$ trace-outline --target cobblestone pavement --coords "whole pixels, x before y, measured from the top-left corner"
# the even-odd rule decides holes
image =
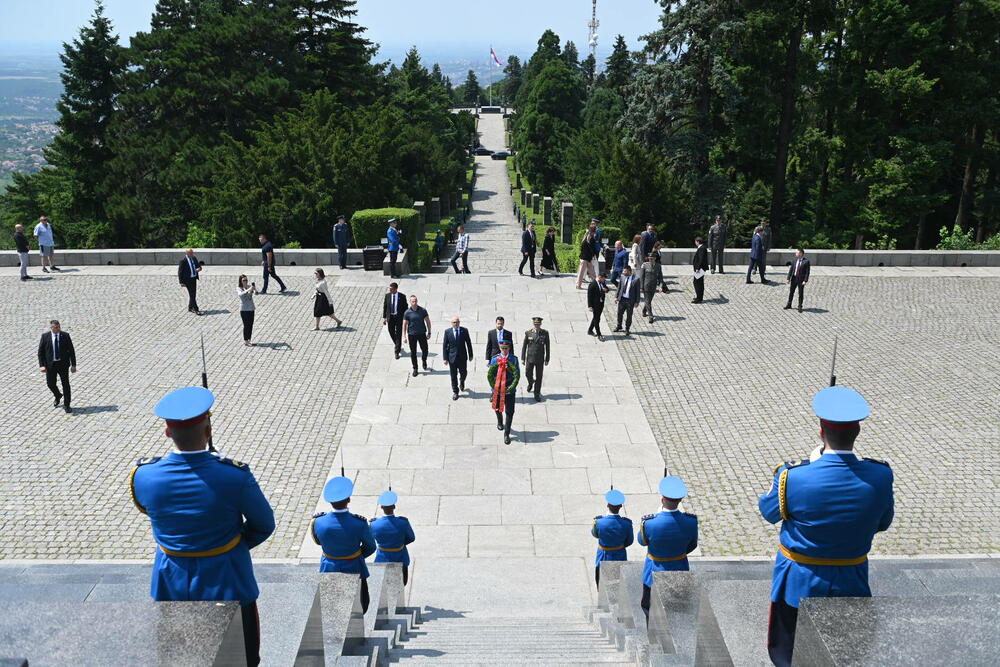
[[[150,267],[146,275],[103,276],[71,271],[26,283],[4,279],[0,309],[0,367],[6,386],[0,443],[0,559],[55,559],[149,558],[153,547],[148,520],[132,507],[127,484],[129,470],[137,457],[163,454],[170,450],[151,408],[171,388],[200,383],[201,364],[199,335],[204,332],[210,386],[217,394],[213,423],[217,447],[226,455],[249,463],[276,512],[277,532],[254,552],[256,558],[296,556],[305,524],[335,454],[377,336],[380,288],[331,289],[344,330],[312,332],[312,281],[305,266],[281,271],[291,291],[258,296],[255,335],[259,347],[243,347],[235,286],[240,267],[208,268],[199,290],[199,304],[209,312],[200,319],[185,312],[186,292],[177,284],[173,267]],[[74,415],[55,408],[36,359],[38,338],[54,317],[73,335],[80,371],[72,377]]]
[[[1000,317],[993,305],[1000,290],[1000,278],[917,277],[903,278],[815,276],[806,289],[805,313],[782,309],[788,292],[785,286],[746,285],[738,274],[706,277],[706,303],[693,305],[690,278],[671,278],[673,292],[655,297],[658,322],[636,326],[631,340],[616,341],[670,472],[683,476],[692,492],[687,505],[701,517],[701,551],[705,556],[773,554],[777,531],[758,516],[755,499],[769,486],[773,467],[783,460],[803,458],[818,444],[818,425],[810,410],[813,393],[828,384],[834,336],[839,336],[837,383],[859,390],[871,403],[874,415],[864,423],[858,447],[865,455],[889,461],[895,474],[896,510],[894,526],[874,540],[876,554],[978,553],[997,552],[999,525],[995,506],[1000,445]]]

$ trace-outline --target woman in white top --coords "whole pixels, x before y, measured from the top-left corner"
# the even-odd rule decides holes
[[[323,316],[329,316],[335,320],[337,328],[342,325],[342,321],[335,316],[331,295],[325,277],[325,273],[323,269],[317,268],[314,273],[314,277],[317,281],[315,285],[315,292],[314,311],[315,323],[314,332],[319,330],[320,321]]]
[[[255,306],[253,300],[253,295],[258,293],[254,283],[249,283],[248,279],[246,275],[240,275],[238,281],[238,288],[237,292],[240,300],[240,313],[243,324],[243,331],[244,345],[248,346],[252,346],[252,334],[255,316]]]
[[[632,269],[634,275],[641,266],[644,260],[640,257],[641,251],[640,245],[641,241],[641,236],[637,233],[633,238],[633,242],[629,256],[629,265]]]

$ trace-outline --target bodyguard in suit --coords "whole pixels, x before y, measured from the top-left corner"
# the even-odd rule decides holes
[[[350,243],[350,228],[347,223],[344,215],[338,215],[336,223],[333,228],[333,242],[338,251],[338,261],[340,270],[346,269],[347,265],[348,250]]]
[[[501,316],[497,316],[495,323],[495,329],[490,331],[488,335],[485,357],[487,364],[501,351],[498,342],[498,338],[510,341],[513,349],[514,341],[512,334],[504,328],[505,319]]]
[[[187,289],[189,297],[188,308],[188,312],[192,312],[198,315],[202,314],[198,306],[196,298],[197,286],[197,282],[202,268],[194,253],[193,249],[190,248],[185,251],[185,257],[180,260],[178,267],[178,277],[179,283]]]
[[[653,571],[689,571],[688,554],[696,548],[698,543],[698,521],[696,515],[678,511],[681,500],[688,494],[686,486],[680,478],[673,476],[663,477],[659,485],[662,509],[659,513],[643,516],[638,534],[638,544],[647,547],[647,556],[644,563],[643,576],[643,590],[641,606],[648,620]]]
[[[767,284],[766,275],[766,267],[764,263],[764,258],[765,254],[762,234],[763,228],[758,226],[755,230],[751,240],[750,263],[747,270],[746,283],[748,284],[752,283],[751,274],[755,269],[759,270],[761,280],[761,284]]]
[[[541,401],[541,388],[544,368],[550,362],[550,336],[548,331],[541,328],[542,317],[532,317],[533,328],[526,331],[522,346],[522,361],[526,366],[526,378],[528,382],[527,392],[533,392],[536,403]]]
[[[385,516],[371,519],[371,530],[377,545],[375,563],[392,562],[398,562],[402,564],[403,583],[405,587],[408,580],[408,568],[410,561],[407,546],[415,541],[415,535],[409,520],[405,517],[394,515],[398,499],[398,495],[390,489],[379,495],[378,503]]]
[[[633,525],[631,519],[619,515],[626,498],[620,490],[611,489],[605,494],[605,498],[609,514],[595,516],[591,532],[592,536],[598,539],[598,546],[595,562],[595,581],[598,588],[600,579],[600,565],[602,561],[622,561],[627,560],[626,548],[633,543]]]
[[[785,462],[775,468],[770,490],[759,498],[759,512],[770,523],[781,522],[778,551],[774,565],[768,638],[768,650],[773,664],[784,667],[791,664],[799,603],[805,597],[870,597],[867,556],[875,533],[888,530],[894,515],[893,474],[889,465],[876,459],[858,458],[853,451],[861,421],[870,415],[870,407],[861,395],[845,386],[830,386],[815,394],[812,405],[820,424],[819,436],[825,448],[817,460]]]
[[[706,248],[701,237],[696,237],[695,241],[696,249],[692,259],[693,279],[693,285],[695,292],[695,297],[691,303],[702,303],[704,295],[704,274],[709,268]]]
[[[794,291],[798,290],[798,312],[802,312],[803,308],[804,285],[808,283],[810,272],[810,261],[804,257],[804,249],[800,247],[796,249],[795,260],[791,263],[786,281],[789,285],[789,291],[788,300],[784,309],[791,309]]]
[[[519,275],[523,275],[523,269],[526,263],[529,263],[531,277],[535,277],[535,269],[534,262],[537,246],[535,231],[535,224],[533,221],[528,223],[527,229],[522,232],[522,241],[521,250],[523,257],[518,270]]]
[[[398,291],[398,285],[395,281],[389,284],[389,292],[384,296],[383,311],[383,324],[388,326],[390,336],[394,344],[394,355],[397,360],[401,351],[403,314],[408,308],[406,295]]]
[[[609,289],[606,281],[607,277],[605,273],[601,273],[596,281],[589,285],[587,297],[588,311],[592,313],[590,325],[587,331],[588,335],[596,335],[600,341],[604,340],[600,330],[600,324],[603,311],[605,304],[605,299]]]
[[[614,332],[622,331],[623,314],[625,317],[625,336],[630,335],[630,328],[632,323],[633,311],[639,304],[640,285],[638,280],[632,273],[631,267],[625,266],[615,300],[618,305],[617,314],[617,324]]]
[[[58,320],[50,320],[50,331],[42,334],[38,348],[38,360],[40,370],[45,373],[48,387],[54,395],[54,408],[64,399],[63,405],[65,413],[71,413],[71,389],[69,379],[69,373],[76,373],[77,369],[75,350],[70,335],[61,331],[61,326]],[[61,394],[56,382],[57,375],[61,381],[62,389]]]
[[[139,459],[130,475],[131,497],[138,510],[149,517],[157,549],[152,570],[151,595],[155,601],[238,601],[241,605],[247,665],[259,664],[259,621],[256,602],[259,593],[249,551],[269,538],[275,527],[273,512],[246,463],[216,456],[207,450],[211,429],[210,409],[214,402],[213,393],[201,387],[187,387],[170,392],[156,405],[155,414],[166,421],[166,436],[173,440],[174,450],[166,456]]]
[[[711,274],[716,273],[716,266],[720,274],[724,274],[724,253],[727,236],[727,226],[722,220],[720,216],[716,216],[714,224],[710,227],[708,237],[708,245],[711,250]]]
[[[449,367],[453,394],[452,399],[457,401],[460,390],[464,391],[468,368],[468,361],[473,357],[473,351],[470,334],[466,328],[460,326],[460,319],[457,315],[451,318],[451,328],[444,330],[442,358],[444,363]]]
[[[370,600],[367,579],[370,573],[364,560],[376,551],[377,546],[369,522],[365,517],[350,513],[348,508],[353,490],[353,482],[346,477],[339,476],[329,479],[323,488],[323,499],[332,505],[332,511],[314,514],[310,524],[310,533],[315,543],[323,547],[319,572],[336,572],[359,575],[361,579],[360,598],[363,612],[367,611]]]
[[[514,345],[505,337],[500,337],[500,352],[491,359],[487,375],[487,379],[491,386],[491,407],[497,417],[497,429],[504,431],[504,444],[510,444],[510,433],[516,400],[516,387],[520,379],[520,367],[516,357],[511,351]]]
[[[652,301],[657,290],[665,293],[667,290],[665,281],[663,277],[661,265],[656,260],[656,255],[651,253],[640,267],[635,278],[640,284],[643,301],[642,315],[647,316],[650,324],[654,323],[654,317],[652,309]]]

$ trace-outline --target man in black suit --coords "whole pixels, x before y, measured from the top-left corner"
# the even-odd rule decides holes
[[[596,335],[600,342],[604,340],[603,336],[600,329],[600,324],[605,302],[606,295],[609,290],[606,281],[607,277],[605,273],[601,273],[596,281],[592,282],[588,288],[587,298],[588,310],[592,313],[592,317],[590,325],[587,331],[588,335]]]
[[[188,312],[192,312],[198,315],[202,314],[196,301],[197,283],[200,273],[202,269],[194,253],[193,249],[188,248],[185,252],[185,257],[180,260],[178,267],[178,275],[179,283],[187,289],[189,295]]]
[[[633,310],[639,305],[639,281],[633,274],[630,266],[625,266],[620,280],[617,295],[614,301],[618,304],[617,315],[617,325],[614,331],[618,332],[622,330],[623,314],[625,317],[625,335],[629,337],[633,314]]]
[[[695,238],[696,250],[692,259],[693,275],[693,281],[695,292],[695,297],[691,303],[702,303],[704,294],[704,277],[705,273],[709,268],[707,250],[701,237]]]
[[[42,334],[38,349],[38,359],[40,370],[46,374],[47,385],[55,397],[53,404],[56,408],[64,397],[64,409],[66,413],[71,413],[71,389],[69,379],[69,372],[75,373],[77,369],[75,350],[69,334],[61,331],[60,323],[56,320],[50,320],[50,332]],[[61,381],[62,393],[58,389],[56,381],[57,374]]]
[[[383,310],[383,325],[388,325],[390,336],[394,344],[394,353],[396,360],[400,357],[402,338],[403,313],[407,310],[407,299],[406,295],[398,291],[398,285],[395,281],[389,284],[389,290],[384,299]]]
[[[468,367],[468,361],[473,355],[471,338],[467,329],[460,326],[460,319],[457,315],[451,318],[451,327],[444,332],[442,357],[445,365],[449,366],[454,401],[458,399],[459,390],[464,391]]]
[[[793,295],[798,289],[798,312],[802,313],[803,307],[804,286],[808,282],[810,274],[810,261],[804,257],[804,249],[800,247],[796,249],[795,260],[791,263],[786,281],[790,285],[788,300],[784,309],[792,309],[792,303]]]
[[[647,256],[652,252],[657,239],[654,225],[647,223],[646,230],[640,237],[640,256],[639,261]]]
[[[535,224],[533,221],[528,223],[527,229],[522,232],[522,245],[521,250],[523,257],[518,270],[519,275],[523,275],[523,269],[526,263],[529,263],[531,277],[535,277],[535,271],[534,260],[537,246],[535,232]]]
[[[514,343],[512,334],[504,328],[505,319],[499,315],[496,319],[496,324],[495,329],[490,331],[488,335],[485,358],[487,362],[491,361],[493,357],[500,353],[500,349],[498,343],[498,333],[502,333],[501,339],[510,341],[513,350]]]

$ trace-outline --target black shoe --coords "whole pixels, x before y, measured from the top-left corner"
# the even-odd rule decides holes
[[[428,367],[426,362],[423,362],[422,365],[423,370],[426,371],[428,370]]]
[[[465,391],[465,381],[463,380],[461,381],[460,382],[460,389],[461,391]]]
[[[70,406],[68,405],[64,405],[64,410],[67,414],[71,414],[72,412],[72,410]]]
[[[471,274],[471,271],[466,269],[465,271],[464,269],[462,273],[467,274]]]
[[[453,393],[452,399],[453,401],[458,399],[459,396],[458,393]]]
[[[412,374],[413,377],[417,377],[418,373],[417,369],[413,369]]]
[[[588,330],[587,333],[587,335],[592,336],[597,335],[594,333],[590,330]]]
[[[54,398],[53,407],[58,407],[62,399],[62,395],[60,395]]]
[[[202,316],[203,315],[203,311],[197,310],[193,312],[198,316]]]
[[[790,309],[792,308],[791,304],[787,304],[783,309]]]
[[[615,327],[617,328],[613,329],[613,332],[620,332],[622,331],[621,327]]]
[[[598,333],[597,339],[602,342],[605,340],[603,335],[599,334]]]
[[[532,384],[534,383],[529,382],[528,384],[527,391],[530,393],[532,390],[534,385]]]
[[[692,299],[691,303],[696,304],[702,303],[703,299],[699,299],[695,298],[697,299]]]
[[[524,275],[522,271],[518,271],[518,275],[521,276],[523,276]]]
[[[799,313],[803,312],[803,310],[802,306],[800,306],[798,307],[798,311]]]
[[[711,273],[712,274],[714,275],[716,272],[715,270],[712,270]]]
[[[53,266],[51,267],[53,271],[60,271],[59,267]]]
[[[499,424],[498,422],[497,426],[497,430],[502,431],[504,430],[504,428],[503,424]]]
[[[535,401],[537,402],[541,402],[542,400],[541,394],[537,393],[534,396]]]
[[[746,279],[746,284],[752,284],[753,282],[753,281],[748,279],[747,281]]]
[[[724,271],[720,269],[719,272],[719,274],[723,274],[725,273]]]
[[[394,353],[395,359],[397,359],[397,361],[400,357],[400,352],[399,350],[395,350]]]
[[[49,270],[47,268],[43,267],[41,269],[43,273],[49,273]]]
[[[287,290],[286,289],[285,287],[281,287],[279,291],[279,293],[283,293]]]
[[[508,445],[512,442],[511,441],[509,436],[505,436],[504,439],[504,444]]]
[[[258,294],[262,295],[263,294],[267,294],[267,291],[265,290],[261,290],[263,291],[259,291]]]
[[[654,317],[650,316],[648,319],[648,321],[650,324],[654,323]]]
[[[628,337],[630,336],[630,332],[627,328],[624,333],[626,337]]]

